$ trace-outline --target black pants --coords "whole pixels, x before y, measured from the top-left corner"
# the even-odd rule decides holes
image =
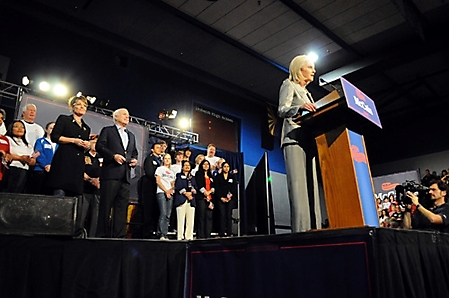
[[[219,217],[219,235],[222,236],[226,236],[224,235],[230,236],[232,233],[232,201],[225,203],[221,201],[216,203],[216,205]]]
[[[97,233],[97,237],[103,237],[124,238],[126,234],[127,220],[127,211],[129,203],[130,185],[126,181],[118,180],[102,180],[100,189],[101,197],[99,207],[99,211]]]
[[[213,210],[212,210],[208,208],[209,204],[210,203],[203,199],[197,199],[196,204],[196,212],[195,216],[197,219],[196,224],[197,222],[197,238],[210,238],[211,236],[213,220]]]
[[[80,197],[81,202],[80,203],[82,207],[81,216],[80,222],[86,230],[88,237],[94,237],[96,236],[98,220],[99,209],[100,195],[98,194],[85,193]]]
[[[9,193],[25,193],[26,184],[27,180],[28,170],[23,169],[12,166],[10,166],[6,173],[7,178],[6,176],[7,182],[6,189],[5,191]]]

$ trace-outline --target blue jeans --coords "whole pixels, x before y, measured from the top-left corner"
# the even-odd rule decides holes
[[[173,197],[167,200],[165,193],[157,193],[156,196],[159,207],[160,215],[159,214],[158,229],[158,233],[160,237],[167,237],[168,229],[172,210],[173,202]]]

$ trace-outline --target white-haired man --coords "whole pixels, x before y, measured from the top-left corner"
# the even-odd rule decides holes
[[[97,237],[106,237],[111,236],[115,238],[123,238],[126,234],[126,222],[130,191],[131,167],[136,167],[138,153],[134,134],[126,128],[129,122],[129,111],[123,107],[113,112],[114,125],[104,127],[101,131],[96,146],[97,151],[103,158],[103,163],[101,171],[100,180],[101,181],[99,214],[97,232]],[[112,233],[109,233],[109,216],[113,207],[114,209],[112,223]]]
[[[34,147],[36,140],[40,138],[45,136],[45,132],[43,128],[43,127],[36,123],[35,122],[35,121],[37,110],[36,106],[33,104],[27,104],[23,107],[22,112],[22,119],[21,119],[25,126],[26,132],[25,138],[30,146]]]

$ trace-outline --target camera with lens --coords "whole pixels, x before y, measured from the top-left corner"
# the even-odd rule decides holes
[[[396,199],[398,203],[402,203],[406,205],[408,204],[412,204],[412,203],[411,199],[405,194],[409,191],[416,194],[418,197],[421,204],[426,205],[427,205],[426,202],[430,200],[429,193],[429,187],[425,186],[414,181],[407,180],[399,186],[398,184],[395,188],[396,195]]]

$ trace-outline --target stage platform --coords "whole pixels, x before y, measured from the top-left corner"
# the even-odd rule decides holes
[[[65,236],[38,236],[0,235],[0,297],[5,298],[92,298],[190,297],[195,298],[250,297],[364,297],[408,297],[449,297],[449,235],[429,232],[364,227],[350,229],[322,230],[303,233],[261,236],[251,236],[192,241],[188,242],[173,241],[121,239],[75,239]]]

